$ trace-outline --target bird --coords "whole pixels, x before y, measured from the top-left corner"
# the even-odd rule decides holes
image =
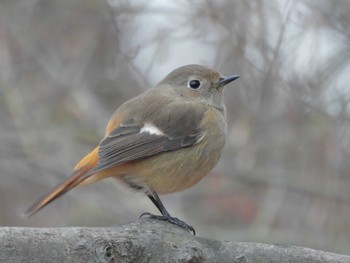
[[[114,177],[134,190],[144,192],[157,208],[162,215],[156,215],[149,213],[143,213],[140,217],[147,217],[165,221],[183,228],[195,234],[195,229],[180,219],[171,216],[158,196],[184,190],[193,186],[212,170],[218,162],[224,146],[227,129],[223,87],[240,77],[238,75],[224,76],[217,71],[205,66],[192,64],[180,67],[172,71],[154,87],[123,103],[112,115],[107,125],[104,137],[96,148],[88,154],[75,166],[73,173],[34,202],[25,213],[28,218],[56,199],[77,186],[88,185],[106,178]]]

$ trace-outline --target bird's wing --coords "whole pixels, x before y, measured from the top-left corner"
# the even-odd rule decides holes
[[[101,142],[99,146],[99,162],[95,168],[93,168],[89,174],[93,173],[121,164],[128,162],[146,158],[168,151],[178,150],[185,147],[191,146],[199,142],[203,137],[203,131],[201,125],[205,112],[205,108],[192,106],[188,106],[175,108],[169,107],[164,111],[160,111],[150,117],[146,115],[142,120],[138,120],[129,115],[126,121],[120,123],[118,127],[111,131]]]

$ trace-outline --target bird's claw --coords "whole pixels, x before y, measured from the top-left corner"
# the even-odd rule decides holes
[[[140,214],[140,219],[144,217],[145,216],[147,216],[152,219],[158,219],[156,220],[166,221],[170,223],[178,226],[182,228],[188,230],[186,231],[192,232],[193,235],[197,234],[196,233],[195,229],[191,226],[187,224],[183,221],[175,217],[160,215],[155,215],[147,212]]]

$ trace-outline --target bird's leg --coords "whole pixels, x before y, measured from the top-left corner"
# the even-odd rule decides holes
[[[147,195],[154,204],[158,209],[161,212],[162,216],[152,214],[147,212],[142,214],[141,213],[140,219],[144,216],[148,216],[150,218],[154,218],[159,220],[168,221],[168,222],[181,227],[191,232],[192,232],[194,236],[196,233],[194,228],[183,221],[177,218],[171,216],[164,206],[160,199],[158,195],[154,190],[150,190],[150,191],[146,193]]]

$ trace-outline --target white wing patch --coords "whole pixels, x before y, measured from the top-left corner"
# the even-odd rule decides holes
[[[143,127],[141,128],[140,133],[147,133],[155,135],[164,135],[164,133],[158,128],[151,123],[145,123]]]

